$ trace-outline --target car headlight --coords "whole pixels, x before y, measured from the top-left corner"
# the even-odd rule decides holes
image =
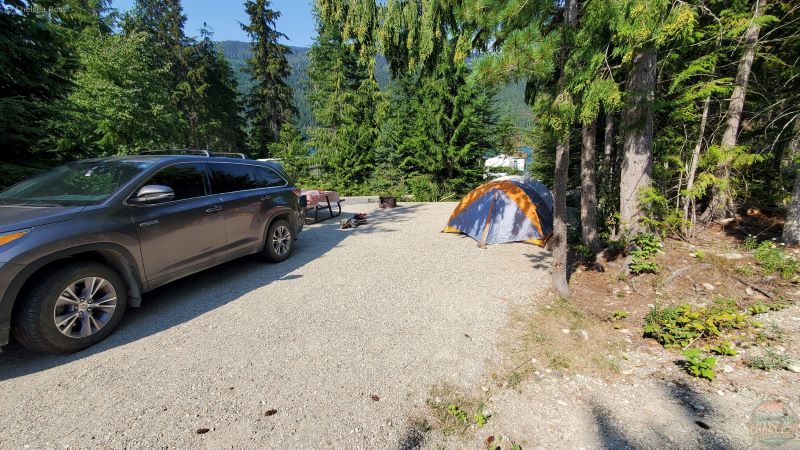
[[[0,234],[0,246],[7,244],[13,241],[23,237],[29,233],[30,233],[31,229],[24,229],[26,230],[21,230],[5,233]]]

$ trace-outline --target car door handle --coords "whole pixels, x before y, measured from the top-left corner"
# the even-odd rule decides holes
[[[269,195],[265,195],[261,197],[260,200],[263,201],[271,200],[271,196]]]
[[[221,211],[223,208],[223,206],[219,205],[215,205],[205,210],[206,213],[215,213]]]

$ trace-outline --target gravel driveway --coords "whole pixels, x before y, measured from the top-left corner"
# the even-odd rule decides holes
[[[339,230],[335,219],[309,226],[301,235],[291,260],[272,266],[248,257],[170,284],[145,296],[143,308],[130,310],[115,334],[97,346],[71,356],[40,356],[11,344],[0,357],[0,448],[65,448],[219,447],[276,448],[398,448],[410,443],[409,419],[423,411],[432,385],[444,382],[464,386],[487,372],[511,303],[529,300],[548,283],[546,251],[527,244],[494,245],[482,251],[471,238],[439,233],[455,204],[408,204],[387,212],[370,205],[348,205],[344,212],[367,211],[371,223],[353,230]]]

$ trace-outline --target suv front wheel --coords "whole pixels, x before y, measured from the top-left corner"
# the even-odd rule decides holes
[[[94,262],[81,262],[58,269],[35,282],[21,300],[22,302],[15,319],[15,337],[24,346],[34,351],[50,353],[71,353],[93,345],[111,334],[123,316],[127,302],[125,285],[115,271],[106,265]]]

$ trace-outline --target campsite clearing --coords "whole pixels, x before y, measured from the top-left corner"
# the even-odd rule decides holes
[[[301,234],[294,256],[280,265],[265,265],[253,259],[240,260],[174,283],[146,296],[143,309],[132,310],[115,334],[101,344],[71,356],[41,356],[12,345],[0,357],[0,398],[5,409],[0,422],[0,448],[158,448],[486,448],[489,441],[505,450],[516,444],[526,448],[750,448],[758,434],[759,405],[778,400],[799,412],[798,374],[788,370],[758,371],[746,367],[740,359],[721,359],[714,383],[688,376],[679,364],[680,354],[641,337],[641,319],[653,300],[645,284],[659,279],[644,277],[630,287],[613,272],[575,272],[572,279],[582,292],[569,303],[558,302],[548,290],[550,260],[547,251],[531,244],[500,244],[481,249],[473,238],[440,232],[456,203],[405,203],[391,211],[349,198],[342,213],[368,212],[368,224],[342,231],[335,219],[311,225]],[[800,355],[800,307],[796,305],[759,315],[767,331],[783,330],[777,340],[746,349],[753,355],[769,344],[791,356]],[[670,289],[685,298],[695,275],[682,272]],[[693,260],[688,251],[668,244],[666,257]],[[714,278],[714,273],[696,273],[698,282]],[[786,293],[795,301],[800,293],[794,288]]]
[[[425,415],[430,387],[441,382],[465,387],[488,372],[487,362],[497,359],[496,344],[513,302],[528,302],[549,283],[547,251],[528,244],[499,245],[480,250],[470,237],[440,233],[455,203],[407,204],[392,210],[379,210],[375,204],[350,204],[349,198],[343,215],[367,211],[370,223],[355,229],[339,231],[336,219],[308,226],[300,236],[292,259],[272,266],[248,257],[179,281],[146,295],[143,308],[131,310],[114,335],[88,350],[69,356],[38,356],[12,344],[0,357],[0,396],[4,410],[0,422],[0,448],[43,447],[176,447],[393,448],[409,434],[411,417]]]

